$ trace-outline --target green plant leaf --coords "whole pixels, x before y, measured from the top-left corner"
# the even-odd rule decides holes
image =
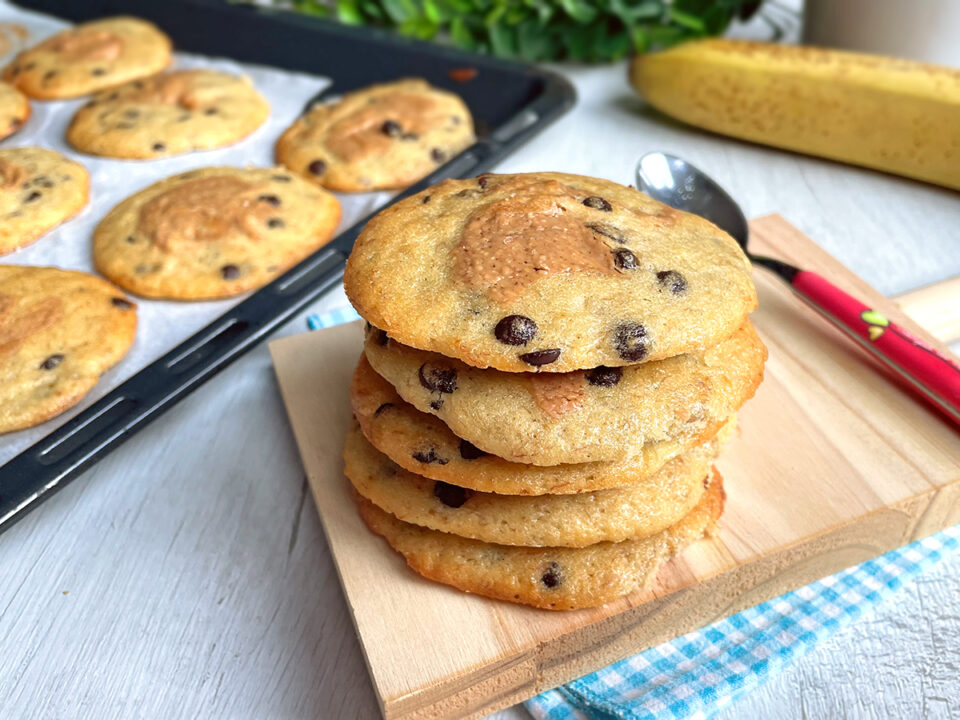
[[[579,23],[587,24],[593,21],[597,16],[598,12],[597,8],[585,0],[559,0],[560,4],[568,15]]]

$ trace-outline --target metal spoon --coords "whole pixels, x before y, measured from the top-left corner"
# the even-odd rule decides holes
[[[637,187],[655,199],[677,209],[700,215],[730,234],[740,245],[752,263],[770,269],[787,282],[803,300],[899,374],[905,381],[956,424],[960,425],[960,366],[953,360],[834,285],[817,273],[802,270],[783,261],[751,254],[748,248],[749,229],[745,216],[735,201],[709,176],[680,158],[660,152],[652,152],[641,157],[636,170]]]

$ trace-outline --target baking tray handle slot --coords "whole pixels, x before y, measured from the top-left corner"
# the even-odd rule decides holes
[[[344,261],[344,254],[332,249],[319,253],[314,259],[304,262],[294,270],[280,278],[276,285],[276,293],[281,294],[288,294],[296,291],[305,285],[311,284],[323,279],[334,266]]]
[[[192,367],[197,363],[212,354],[221,354],[232,345],[235,338],[243,334],[249,323],[230,317],[212,328],[194,342],[190,344],[166,363],[167,369],[176,374],[184,372]]]
[[[82,448],[85,456],[93,455],[104,445],[111,441],[114,434],[123,432],[124,427],[122,423],[135,409],[139,403],[128,397],[116,397],[89,417],[77,418],[76,425],[72,422],[66,425],[63,432],[56,435],[51,442],[40,448],[37,458],[38,462],[44,465],[51,465],[60,462]],[[112,428],[117,428],[115,433],[108,432]],[[94,440],[93,446],[86,445]]]

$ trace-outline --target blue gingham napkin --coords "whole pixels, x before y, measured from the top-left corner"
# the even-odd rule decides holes
[[[960,547],[959,525],[813,583],[681,637],[658,646],[528,700],[524,705],[536,720],[672,720],[708,718],[752,688],[758,687],[772,674],[788,666],[821,641],[853,621],[929,567]],[[320,316],[313,315],[308,318],[309,329],[319,329],[354,320],[360,317],[349,307]]]

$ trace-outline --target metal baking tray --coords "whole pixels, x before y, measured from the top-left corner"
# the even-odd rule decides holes
[[[316,18],[255,6],[230,4],[221,0],[164,0],[158,3],[129,0],[19,0],[18,6],[77,22],[118,14],[131,14],[153,21],[173,39],[175,49],[331,78],[333,82],[310,102],[375,83],[403,77],[422,77],[432,84],[458,92],[470,108],[477,125],[478,141],[419,183],[375,206],[375,211],[446,178],[473,176],[488,170],[566,112],[575,103],[575,92],[567,80],[546,70],[432,44],[409,40],[381,30],[351,27]],[[273,282],[243,298],[216,319],[134,373],[0,467],[0,532],[274,331],[323,294],[339,286],[345,261],[368,215]],[[155,180],[171,174],[159,171]]]

